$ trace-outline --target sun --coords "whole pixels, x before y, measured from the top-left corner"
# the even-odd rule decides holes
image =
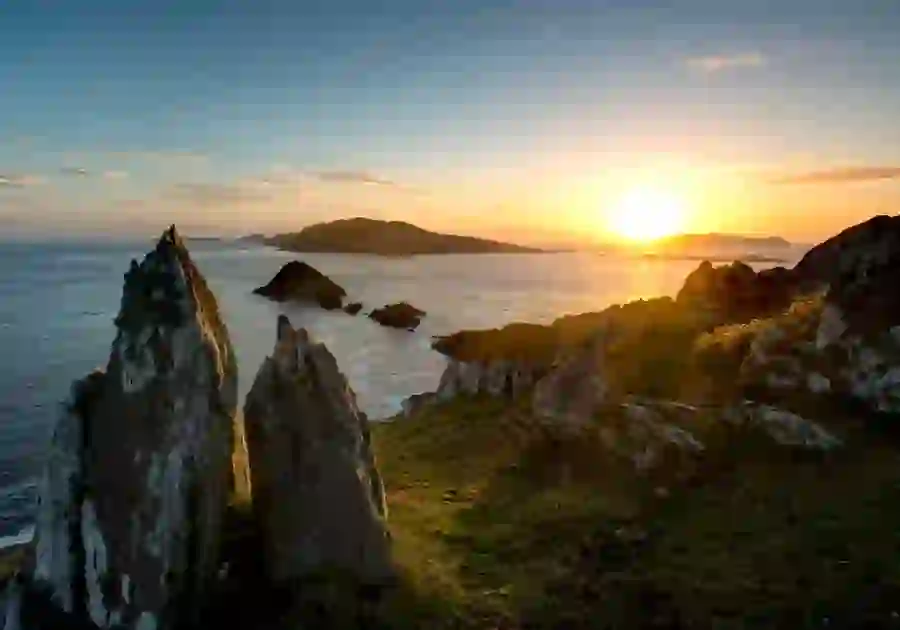
[[[643,187],[633,189],[624,194],[611,210],[609,220],[611,230],[622,239],[635,242],[649,242],[683,231],[685,222],[685,205],[683,199],[673,192],[656,188]]]

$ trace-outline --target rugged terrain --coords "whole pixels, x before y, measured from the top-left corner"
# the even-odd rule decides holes
[[[241,416],[230,396],[227,332],[174,231],[128,278],[109,369],[78,384],[57,428],[44,484],[35,558],[26,556],[8,594],[8,617],[25,628],[93,627],[436,628],[900,628],[900,314],[900,218],[877,217],[814,248],[795,268],[756,272],[743,265],[699,265],[676,297],[640,301],[539,326],[519,323],[499,330],[462,332],[436,341],[449,363],[437,389],[408,399],[400,418],[370,426],[329,350],[280,318],[273,352],[260,368]],[[124,517],[135,506],[164,508],[154,527]],[[157,270],[175,269],[173,290],[154,291]],[[231,494],[218,491],[225,466],[232,470]],[[106,424],[115,408],[102,401],[122,401],[119,425]],[[212,540],[219,540],[214,572],[207,558]],[[184,357],[194,357],[197,372],[189,379]],[[181,567],[177,576],[164,569],[160,557]],[[137,404],[152,390],[160,404]],[[232,450],[230,465],[222,459],[224,439]],[[207,457],[215,466],[194,467],[196,457]],[[117,438],[93,438],[97,426]]]

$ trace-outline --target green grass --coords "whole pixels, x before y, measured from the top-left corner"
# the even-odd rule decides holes
[[[590,431],[581,439],[556,439],[529,418],[525,408],[476,399],[435,407],[414,418],[374,426],[372,440],[386,485],[396,562],[417,601],[429,601],[434,618],[416,617],[418,627],[525,628],[815,628],[830,618],[832,627],[900,627],[900,516],[900,448],[857,425],[845,450],[825,457],[776,446],[754,434],[723,429],[705,430],[709,453],[685,474],[642,478],[609,453]],[[411,619],[400,597],[384,624],[391,628]]]

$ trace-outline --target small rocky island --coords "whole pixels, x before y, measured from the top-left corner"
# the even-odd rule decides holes
[[[311,225],[295,233],[278,234],[265,240],[267,244],[293,252],[342,253],[369,254],[387,256],[405,256],[433,254],[533,253],[539,253],[543,250],[480,238],[432,232],[408,223],[397,221],[383,221],[365,218],[353,218]]]
[[[341,309],[346,295],[345,289],[310,265],[299,261],[291,261],[283,266],[273,278],[264,286],[255,289],[253,293],[279,302],[294,301],[315,303],[327,310],[334,310]]]
[[[36,538],[6,589],[6,629],[117,628],[144,630],[207,628],[531,628],[894,628],[900,615],[900,429],[900,217],[879,217],[847,230],[813,249],[793,268],[756,271],[740,263],[697,266],[676,296],[641,300],[540,325],[520,323],[494,330],[463,331],[434,341],[449,362],[436,390],[413,396],[393,422],[369,423],[330,351],[281,316],[276,325],[274,348],[256,374],[242,413],[237,410],[234,354],[211,292],[173,229],[128,273],[107,368],[76,382],[55,427],[41,484]]]
[[[414,330],[421,324],[421,318],[425,316],[426,312],[419,309],[406,302],[402,302],[391,304],[374,310],[367,316],[383,326],[410,330]]]

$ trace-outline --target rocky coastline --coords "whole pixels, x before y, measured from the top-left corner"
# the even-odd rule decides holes
[[[517,323],[497,330],[463,331],[433,341],[449,361],[436,390],[409,397],[395,421],[371,426],[331,352],[281,315],[275,323],[274,348],[260,367],[241,411],[236,397],[237,369],[227,330],[213,295],[173,226],[125,276],[121,306],[106,367],[75,382],[55,424],[42,479],[35,542],[15,560],[19,570],[7,585],[5,628],[113,628],[276,627],[710,627],[772,609],[758,627],[793,627],[791,619],[884,620],[896,619],[896,587],[846,569],[849,545],[871,545],[871,554],[896,542],[891,481],[900,471],[896,420],[900,412],[900,217],[876,217],[815,247],[794,267],[757,272],[744,264],[698,265],[676,297],[636,301],[593,313],[563,317],[546,326]],[[835,546],[806,556],[815,537],[804,528],[788,551],[750,548],[750,558],[767,557],[772,566],[747,567],[730,558],[743,552],[730,538],[714,549],[722,516],[738,509],[749,547],[801,527],[815,528]],[[752,590],[793,571],[805,571],[803,589],[818,589],[814,608],[795,612],[795,598]],[[432,590],[454,603],[427,613],[412,605]],[[817,515],[833,504],[842,474],[850,479],[841,514]],[[724,584],[742,597],[728,611],[714,605]],[[693,600],[680,579],[687,573],[707,595]],[[765,501],[778,521],[771,530],[754,506]],[[535,592],[562,602],[552,610],[535,609]],[[707,514],[681,537],[681,514]],[[819,558],[836,555],[825,580]],[[866,580],[876,599],[854,591]],[[776,564],[785,557],[798,559],[796,568]],[[505,591],[486,588],[496,576]],[[796,514],[812,503],[808,519]]]

